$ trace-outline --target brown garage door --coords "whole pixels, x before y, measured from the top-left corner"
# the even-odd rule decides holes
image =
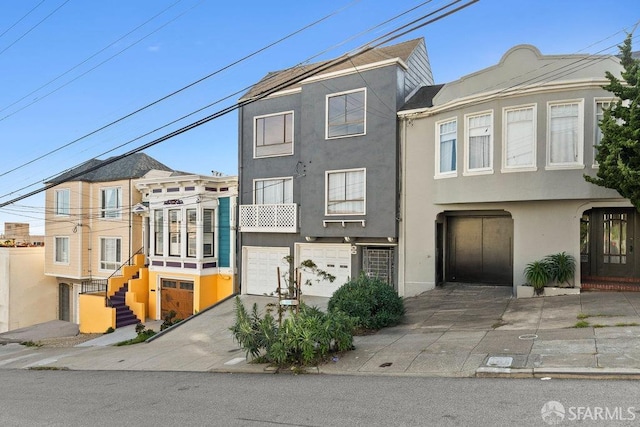
[[[193,302],[194,294],[193,290],[194,284],[192,282],[164,279],[161,282],[161,314],[163,318],[169,314],[169,312],[173,310],[176,314],[175,319],[185,319],[193,314]]]
[[[512,257],[513,223],[511,216],[452,216],[447,218],[447,234],[446,267],[445,277],[447,281],[471,283],[482,283],[502,285],[512,285],[513,276]]]

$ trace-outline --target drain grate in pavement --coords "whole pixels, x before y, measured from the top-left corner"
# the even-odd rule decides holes
[[[495,356],[491,356],[493,357],[489,357],[486,363],[487,366],[498,367],[511,367],[511,366],[513,362],[513,357]]]

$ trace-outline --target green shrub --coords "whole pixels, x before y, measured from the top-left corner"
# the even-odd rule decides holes
[[[546,261],[542,260],[543,261],[534,261],[526,265],[524,272],[526,280],[534,289],[536,294],[541,295],[544,291],[544,286],[551,280],[552,276],[551,268]]]
[[[547,255],[544,260],[550,268],[551,280],[555,280],[560,285],[565,284],[571,286],[569,280],[573,278],[575,273],[575,258],[565,252],[555,254]]]
[[[404,307],[402,298],[398,296],[394,289],[383,281],[377,278],[371,278],[361,274],[358,278],[350,281],[335,291],[328,303],[329,312],[341,311],[352,317],[356,318],[356,326],[368,330],[376,330],[398,324],[404,313]]]
[[[262,318],[255,303],[250,313],[246,310],[240,299],[236,296],[236,323],[230,328],[235,339],[245,351],[247,356],[251,355],[254,359],[281,367],[291,366],[296,367],[317,365],[328,358],[332,353],[346,351],[353,348],[353,336],[354,320],[342,312],[334,312],[326,314],[315,307],[311,307],[301,304],[299,313],[291,313],[279,326],[269,311]]]

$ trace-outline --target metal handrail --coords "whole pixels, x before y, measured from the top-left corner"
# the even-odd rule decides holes
[[[105,298],[105,307],[109,307],[108,290],[109,282],[110,278],[122,276],[122,267],[128,265],[132,265],[132,261],[135,256],[139,254],[143,253],[144,247],[139,248],[128,260],[123,263],[106,279]],[[115,275],[120,272],[119,276]]]

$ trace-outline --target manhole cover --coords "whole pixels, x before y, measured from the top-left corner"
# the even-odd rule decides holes
[[[513,357],[501,357],[493,356],[488,358],[487,362],[487,366],[504,367],[511,367],[511,366],[513,362]]]
[[[520,335],[518,338],[522,340],[534,340],[538,338],[539,337],[535,334],[523,334],[525,335]]]

